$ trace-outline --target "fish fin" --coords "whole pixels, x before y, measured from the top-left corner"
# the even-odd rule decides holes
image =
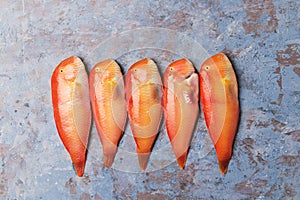
[[[112,153],[110,154],[104,154],[104,166],[109,168],[110,167],[111,167],[114,161],[114,160],[116,153]]]
[[[199,86],[199,77],[197,73],[193,73],[187,80],[189,86],[190,85],[195,95],[195,98],[196,96],[198,100]]]
[[[235,83],[231,80],[226,78],[224,78],[223,81],[225,88],[227,92],[227,97],[228,97],[233,100],[237,100],[238,98],[238,93],[237,84],[233,84]]]
[[[118,77],[116,81],[116,84],[114,90],[113,98],[114,100],[119,99],[121,98],[122,100],[125,96],[124,95],[124,84],[122,78]]]
[[[188,151],[185,152],[180,156],[177,158],[177,162],[181,170],[183,170],[185,167],[187,157],[188,153]]]
[[[154,99],[158,102],[160,102],[162,97],[162,86],[155,83],[151,83],[155,85],[153,87],[152,98]]]
[[[139,164],[141,169],[144,171],[146,170],[150,155],[150,151],[149,153],[139,153],[138,156]]]
[[[82,177],[84,172],[85,162],[84,161],[82,162],[73,163],[73,167],[78,177]]]
[[[184,102],[187,104],[191,104],[196,102],[196,97],[195,99],[194,91],[190,90],[186,91],[183,92]]]
[[[218,160],[219,167],[221,174],[225,175],[227,173],[228,167],[230,160],[231,159],[227,159],[225,160]]]
[[[188,104],[197,103],[199,99],[199,84],[198,75],[195,73],[194,73],[185,80],[187,85],[188,85],[188,90],[186,90],[183,92],[184,102]]]
[[[90,128],[91,126],[91,121],[92,113],[90,103],[89,86],[89,82],[87,73],[84,68],[83,68],[81,72],[77,75],[76,79],[76,83],[73,89],[72,99],[72,113],[74,118],[73,118],[76,130],[77,136],[86,150],[88,142]]]

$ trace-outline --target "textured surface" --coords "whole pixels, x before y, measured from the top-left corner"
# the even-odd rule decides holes
[[[177,1],[155,2],[135,0],[111,1],[15,1],[1,0],[0,5],[0,191],[0,198],[7,199],[148,199],[200,198],[229,199],[261,198],[300,199],[300,158],[300,36],[300,1],[267,0],[221,1]],[[172,154],[163,126],[150,160],[148,172],[140,172],[137,167],[133,140],[128,125],[112,170],[104,168],[100,143],[94,125],[92,129],[85,174],[83,178],[76,177],[67,153],[59,139],[54,123],[51,103],[50,78],[53,70],[60,61],[74,54],[82,57],[89,70],[96,62],[109,56],[117,60],[125,72],[131,64],[144,57],[151,57],[156,61],[161,71],[173,60],[186,56],[193,61],[198,70],[205,55],[215,54],[221,51],[225,52],[233,63],[239,82],[241,110],[241,118],[228,173],[223,177],[219,172],[216,156],[206,132],[202,112],[200,115],[193,139],[185,171],[180,171]],[[142,29],[140,33],[136,29],[145,27],[162,27],[168,29]],[[207,54],[203,53],[201,46],[206,50]]]

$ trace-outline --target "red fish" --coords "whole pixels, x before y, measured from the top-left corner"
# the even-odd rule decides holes
[[[203,64],[200,71],[200,93],[202,108],[203,110],[207,128],[216,150],[220,171],[224,175],[227,171],[232,153],[232,148],[238,125],[239,115],[238,86],[234,70],[228,58],[222,53],[213,56],[206,60]]]
[[[126,121],[126,105],[124,83],[123,77],[119,65],[113,60],[109,59],[99,63],[95,65],[90,74],[90,94],[96,127],[99,135],[102,146],[104,157],[104,166],[109,167],[112,165],[117,151],[117,147],[120,140],[123,134]]]
[[[187,157],[189,145],[191,140],[195,124],[198,116],[199,108],[198,101],[199,103],[199,83],[198,74],[196,73],[192,63],[186,59],[180,59],[170,64],[165,71],[164,76],[164,91],[163,100],[164,104],[165,121],[168,135],[175,155],[177,159],[178,164],[181,169],[183,169],[185,165]]]
[[[161,78],[156,65],[151,59],[148,58],[141,60],[131,66],[127,73],[126,78],[126,91],[127,107],[129,118],[130,124],[136,144],[139,162],[141,169],[145,170],[147,166],[148,160],[154,143],[158,133],[158,131],[162,116],[162,108],[161,104],[162,94],[162,85]]]
[[[80,58],[73,56],[59,63],[54,71],[51,79],[52,99],[55,123],[60,137],[65,147],[69,153],[75,169],[76,173],[79,177],[83,176],[86,159],[86,152],[91,122],[91,112],[89,96],[88,76],[86,72],[85,67]]]

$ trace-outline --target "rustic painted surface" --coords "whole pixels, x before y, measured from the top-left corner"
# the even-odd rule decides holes
[[[221,1],[215,0],[182,2],[178,1],[154,2],[141,0],[127,1],[15,1],[1,0],[0,5],[0,184],[0,199],[109,199],[114,198],[125,199],[200,198],[229,199],[262,198],[299,199],[300,194],[300,117],[300,9],[300,1],[267,0]],[[145,57],[150,57],[154,59],[162,72],[169,63],[184,56],[190,59],[198,69],[204,56],[216,54],[222,50],[231,58],[239,81],[241,119],[227,176],[220,175],[214,152],[206,131],[202,112],[200,115],[192,142],[185,170],[179,171],[164,129],[162,128],[150,160],[148,173],[139,171],[134,153],[134,143],[128,125],[125,131],[115,163],[111,169],[104,168],[100,143],[94,125],[92,129],[84,178],[77,178],[72,169],[71,163],[55,129],[51,104],[50,76],[55,67],[62,60],[72,55],[79,55],[87,65],[89,71],[94,64],[109,57],[116,59],[125,72],[131,64]],[[168,29],[153,29],[131,30],[146,27],[163,27]],[[202,52],[201,46],[206,50],[207,54]]]

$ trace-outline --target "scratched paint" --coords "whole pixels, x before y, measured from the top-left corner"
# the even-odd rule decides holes
[[[299,14],[300,1],[265,0],[221,1],[217,0],[199,1],[146,1],[142,0],[126,1],[17,1],[2,0],[0,4],[0,175],[0,199],[129,199],[185,199],[189,198],[218,199],[247,199],[251,198],[272,199],[299,199],[300,129],[300,89]],[[88,70],[98,61],[108,55],[117,60],[125,72],[131,64],[144,57],[154,58],[162,72],[169,63],[185,55],[192,60],[198,70],[202,61],[197,54],[203,52],[199,47],[203,47],[208,56],[224,51],[232,61],[239,82],[241,118],[228,173],[224,176],[220,175],[215,153],[207,136],[203,116],[201,112],[194,134],[185,170],[180,171],[175,160],[167,154],[170,148],[163,125],[154,150],[157,154],[151,156],[149,172],[141,172],[134,168],[135,159],[130,162],[122,157],[122,152],[134,152],[134,145],[128,125],[120,145],[121,150],[112,169],[103,168],[100,142],[93,125],[87,158],[86,173],[83,178],[77,178],[72,168],[68,155],[60,141],[54,123],[51,104],[50,79],[54,67],[62,60],[74,54],[80,56],[87,65]],[[122,38],[122,33],[130,35],[130,31],[147,27],[166,27],[167,34],[144,33],[136,37]],[[190,41],[195,41],[199,45],[192,45]],[[158,151],[163,150],[167,157]],[[160,47],[172,47],[164,50]]]

